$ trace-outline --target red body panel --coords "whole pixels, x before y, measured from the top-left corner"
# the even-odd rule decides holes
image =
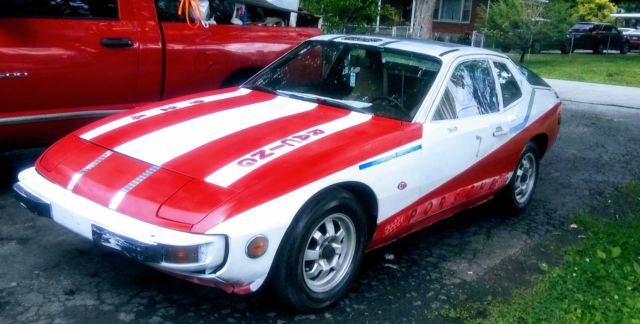
[[[265,66],[304,40],[319,34],[318,29],[306,28],[291,28],[256,26],[220,25],[210,25],[207,29],[202,28],[192,29],[183,23],[163,22],[162,29],[164,33],[166,65],[164,93],[167,98],[220,87],[223,81],[237,70],[251,70],[255,71]]]
[[[558,104],[498,149],[488,155],[466,170],[429,193],[414,203],[379,224],[376,232],[367,249],[373,249],[389,243],[403,236],[424,228],[438,221],[446,218],[460,211],[482,202],[489,198],[505,186],[508,179],[507,175],[514,170],[520,156],[522,148],[537,135],[542,134],[546,135],[548,140],[547,150],[551,148],[558,134],[561,106]],[[486,180],[486,174],[499,174],[495,177]]]
[[[41,145],[50,143],[81,125],[113,113],[117,110],[127,109],[147,103],[198,91],[218,88],[223,80],[236,71],[248,68],[262,68],[283,53],[307,38],[319,34],[319,29],[305,28],[247,27],[228,25],[213,25],[206,29],[202,27],[193,29],[184,23],[164,23],[165,36],[158,21],[154,0],[119,0],[119,19],[17,18],[0,18],[0,73],[26,73],[25,77],[0,77],[0,98],[4,99],[0,107],[0,148]],[[100,45],[103,38],[127,38],[132,40],[134,46],[126,48],[108,48]]]

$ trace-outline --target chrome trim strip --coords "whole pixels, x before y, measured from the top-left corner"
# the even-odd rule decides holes
[[[90,163],[81,170],[75,174],[74,174],[72,178],[67,186],[67,190],[72,190],[83,175],[95,167],[103,161],[113,153],[112,151],[107,151],[101,155],[95,160]]]
[[[126,194],[137,186],[143,181],[161,168],[157,166],[152,166],[130,182],[124,188],[120,189],[112,199],[108,207],[113,210],[117,209],[120,204],[124,198]]]
[[[5,118],[0,118],[0,126],[19,124],[40,122],[61,120],[68,119],[86,118],[90,118],[97,117],[95,118],[105,117],[119,112],[126,111],[123,109],[117,109],[113,110],[107,110],[89,111],[73,112],[57,113],[26,116],[9,117]]]

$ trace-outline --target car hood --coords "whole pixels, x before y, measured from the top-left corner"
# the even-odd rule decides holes
[[[107,206],[116,193],[134,182],[142,195],[162,206],[157,213],[158,217],[192,225],[201,221],[210,211],[223,206],[233,214],[293,190],[320,178],[357,164],[416,140],[422,135],[420,125],[365,114],[240,88],[232,88],[223,90],[181,98],[156,105],[143,107],[105,119],[77,131],[72,136],[70,147],[86,146],[92,153],[87,161],[75,162],[73,167],[62,165],[72,171],[65,176],[71,177],[104,151],[112,152],[109,162],[114,168],[101,177],[94,177],[94,183],[83,182],[83,186],[101,188],[105,196],[99,201]],[[47,153],[42,158],[44,165],[56,163],[47,161]],[[64,145],[57,145],[57,151],[65,151]],[[146,179],[144,173],[150,170],[154,173]],[[136,205],[135,200],[121,206]],[[184,212],[197,209],[192,215]],[[106,186],[105,182],[115,182]]]

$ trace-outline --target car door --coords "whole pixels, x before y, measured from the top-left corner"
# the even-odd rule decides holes
[[[490,166],[479,163],[496,144],[496,138],[501,138],[502,134],[493,135],[498,125],[504,125],[500,111],[500,103],[496,87],[494,74],[488,60],[483,58],[473,59],[459,61],[448,75],[436,105],[424,127],[423,143],[424,164],[427,171],[423,180],[425,192],[429,192],[435,202],[436,207],[430,207],[431,212],[420,217],[427,217],[437,213],[464,203],[474,196],[469,195],[460,195],[461,190],[469,189],[490,177]]]
[[[616,40],[611,42],[616,44],[611,46],[612,49],[616,49],[616,50],[621,48],[624,40],[625,38],[624,34],[614,26],[612,26],[612,33],[611,31],[612,36],[611,36],[613,41],[614,38]]]
[[[138,91],[139,44],[137,40],[138,30],[132,18],[133,14],[125,1],[120,5],[117,0],[64,0],[48,1],[26,0],[2,0],[0,4],[0,72],[9,77],[0,77],[0,125],[10,117],[13,122],[25,122],[59,120],[63,118],[78,118],[111,113],[115,110],[129,107],[143,99]]]

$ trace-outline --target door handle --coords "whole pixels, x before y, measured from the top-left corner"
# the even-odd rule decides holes
[[[114,48],[123,48],[132,47],[133,45],[133,41],[129,38],[103,38],[100,43],[103,47]]]
[[[452,126],[454,127],[449,127],[448,130],[450,132],[455,132],[459,129],[458,128],[457,126]]]
[[[501,126],[498,126],[493,133],[494,138],[495,137],[502,136],[508,134],[509,131]]]

